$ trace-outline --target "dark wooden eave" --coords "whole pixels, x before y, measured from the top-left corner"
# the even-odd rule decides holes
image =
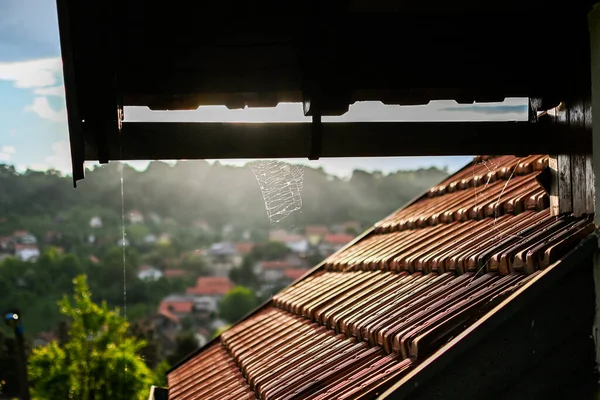
[[[83,160],[133,159],[295,157],[439,154],[531,153],[528,143],[541,137],[537,127],[525,124],[500,134],[505,124],[462,129],[464,125],[444,124],[407,125],[362,124],[308,129],[305,125],[291,125],[289,137],[257,135],[258,139],[243,140],[242,132],[256,129],[203,124],[191,129],[186,125],[122,124],[124,106],[147,106],[153,109],[194,109],[202,105],[225,105],[231,108],[274,106],[281,102],[304,102],[305,113],[319,121],[321,115],[342,115],[354,102],[376,100],[391,104],[425,104],[432,100],[451,99],[464,103],[498,101],[510,96],[542,99],[541,105],[553,106],[569,97],[573,87],[586,87],[590,81],[581,71],[587,64],[589,51],[586,18],[591,2],[587,0],[565,2],[559,7],[551,7],[540,1],[477,2],[473,1],[333,1],[324,6],[317,2],[277,2],[271,1],[211,3],[176,0],[169,2],[133,0],[109,0],[90,8],[77,0],[57,0],[75,181],[83,177]],[[491,141],[506,144],[496,151],[489,151]],[[580,144],[560,150],[580,153]],[[466,143],[472,140],[470,148],[458,148],[452,143]],[[517,129],[527,140],[512,140]],[[553,152],[547,145],[536,152]],[[334,139],[342,144],[340,148],[332,148]]]

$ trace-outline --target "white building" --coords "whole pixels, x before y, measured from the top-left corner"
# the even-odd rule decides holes
[[[90,219],[90,223],[89,223],[91,228],[101,228],[103,225],[101,217],[95,216]]]
[[[28,245],[16,245],[15,252],[16,257],[23,261],[35,261],[40,256],[40,252],[38,246]]]
[[[145,281],[154,281],[158,280],[163,277],[163,273],[159,269],[149,266],[141,266],[138,271],[138,275],[137,273],[139,279]]]

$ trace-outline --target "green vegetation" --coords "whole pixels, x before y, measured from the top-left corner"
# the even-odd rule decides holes
[[[159,161],[151,163],[146,171],[140,172],[127,166],[123,167],[125,211],[135,209],[145,214],[154,213],[165,219],[171,219],[176,222],[160,229],[171,235],[172,243],[176,250],[195,249],[214,240],[213,234],[191,227],[193,221],[202,220],[217,231],[227,223],[250,229],[254,240],[259,240],[269,226],[261,193],[250,169],[196,161],[179,162],[173,166]],[[19,175],[12,166],[0,165],[0,217],[7,219],[0,227],[0,236],[24,227],[39,237],[43,237],[48,230],[58,230],[63,233],[62,246],[82,245],[89,233],[89,221],[92,216],[100,216],[105,224],[96,232],[103,236],[113,236],[115,241],[120,239],[121,197],[119,164],[108,164],[86,173],[86,179],[78,183],[78,189],[72,189],[72,179],[53,172],[39,172],[29,171]],[[295,213],[285,220],[287,224],[301,227],[311,224],[327,225],[352,220],[368,225],[383,217],[445,177],[447,172],[436,168],[402,171],[386,175],[356,170],[348,180],[326,174],[322,169],[306,168],[304,174],[303,204],[302,213]],[[156,232],[157,221],[145,221],[146,228],[130,228],[127,233],[131,242],[138,242],[145,232]]]
[[[237,286],[228,292],[219,304],[219,316],[230,323],[235,323],[257,306],[257,300],[255,294],[251,289],[241,286]]]
[[[0,263],[0,310],[6,310],[18,304],[23,315],[25,334],[29,337],[43,331],[53,331],[57,329],[60,322],[65,320],[55,305],[64,293],[71,292],[71,280],[81,273],[87,274],[94,301],[105,301],[112,307],[124,305],[122,248],[110,247],[100,263],[82,262],[75,254],[62,254],[52,247],[47,247],[36,262],[21,261],[15,258],[8,258]],[[131,320],[146,316],[155,311],[161,299],[172,293],[183,292],[188,283],[184,280],[162,280],[145,282],[136,278],[134,264],[136,256],[134,251],[128,249],[126,259],[126,273],[129,278],[127,285],[127,317]]]
[[[105,302],[100,305],[94,303],[84,276],[78,276],[74,281],[75,287],[72,301],[66,296],[58,303],[61,314],[68,318],[70,325],[68,330],[69,338],[63,345],[55,341],[46,346],[34,349],[29,359],[29,372],[35,399],[44,400],[74,398],[83,400],[116,399],[144,399],[150,386],[155,380],[154,375],[137,353],[145,346],[143,342],[127,335],[128,323],[119,314],[119,309],[110,310]]]

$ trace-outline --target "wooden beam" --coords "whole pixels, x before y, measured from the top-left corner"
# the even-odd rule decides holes
[[[567,152],[571,154],[584,154],[591,150],[591,133],[583,129],[555,123],[496,122],[360,122],[356,123],[324,123],[322,127],[321,157],[356,157],[452,155],[553,154]],[[310,151],[311,123],[169,123],[123,122],[121,135],[107,131],[108,160],[202,159],[273,158],[308,158]],[[98,160],[94,142],[93,137],[86,141],[85,160]]]
[[[593,156],[593,169],[596,176],[600,176],[600,8],[597,4],[589,14],[588,22],[590,37],[590,48],[591,92],[592,118]],[[600,188],[598,180],[595,181],[595,222],[598,227],[600,224],[600,213],[598,209],[600,205]],[[597,360],[600,366],[600,351],[597,354]],[[600,349],[600,340],[597,340],[598,350]]]

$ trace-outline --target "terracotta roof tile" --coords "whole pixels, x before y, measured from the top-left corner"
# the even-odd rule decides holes
[[[373,395],[383,383],[396,381],[541,271],[559,260],[595,229],[590,217],[549,216],[548,196],[535,180],[537,173],[547,165],[548,156],[505,157],[479,157],[471,164],[432,189],[427,195],[379,222],[372,233],[348,248],[329,257],[320,269],[276,295],[268,306],[252,315],[223,334],[218,342],[205,349],[169,374],[170,399],[209,398],[218,390],[227,394],[233,391],[262,399],[354,399]],[[212,380],[199,366],[204,364],[207,372],[212,363],[218,364],[224,381]],[[202,393],[206,395],[184,394],[182,387],[190,393]]]

